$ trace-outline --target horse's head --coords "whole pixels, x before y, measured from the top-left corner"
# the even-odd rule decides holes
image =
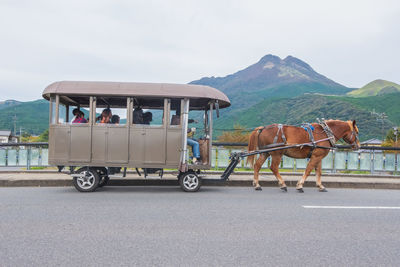
[[[344,134],[343,139],[346,143],[350,144],[353,150],[356,150],[360,148],[360,144],[358,136],[359,132],[358,128],[356,125],[356,121],[354,120],[352,121],[347,121],[349,128]]]

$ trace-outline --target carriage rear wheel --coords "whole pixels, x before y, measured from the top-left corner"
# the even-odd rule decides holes
[[[108,184],[108,183],[110,179],[108,175],[107,176],[108,172],[107,169],[103,167],[104,168],[97,168],[97,172],[99,176],[100,179],[98,187],[102,187]]]
[[[102,187],[108,184],[109,180],[110,180],[109,176],[106,176],[102,177],[100,181],[98,186],[101,187]]]
[[[95,191],[99,184],[100,180],[100,178],[96,170],[92,168],[83,167],[79,169],[74,173],[80,175],[79,177],[74,177],[73,179],[73,183],[76,189],[81,192],[91,192]]]
[[[201,178],[197,176],[197,174],[191,171],[183,173],[182,172],[179,176],[179,183],[181,187],[182,190],[186,192],[195,192],[199,190],[201,186],[202,182],[202,180]]]

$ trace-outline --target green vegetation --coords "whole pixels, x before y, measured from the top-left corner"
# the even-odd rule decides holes
[[[384,101],[389,101],[386,96],[379,96],[379,101],[373,101],[369,98],[360,98],[358,99],[346,97],[315,95],[317,94],[307,94],[293,98],[273,98],[264,100],[253,106],[246,109],[232,111],[215,121],[215,129],[229,129],[233,127],[233,123],[242,125],[248,128],[254,128],[258,126],[279,123],[296,125],[305,122],[313,122],[318,118],[349,120],[356,120],[358,126],[360,130],[360,138],[364,140],[375,137],[382,138],[382,134],[387,132],[390,128],[394,126],[397,116],[396,109],[400,111],[400,105],[389,105]],[[379,111],[386,107],[387,114],[391,114],[388,120],[383,122],[384,129],[382,133],[382,122],[378,121],[370,112],[374,108]],[[394,95],[391,99],[400,98],[400,93]]]
[[[16,129],[18,133],[21,127],[24,132],[29,133],[33,135],[38,135],[44,131],[48,128],[49,117],[49,103],[45,100],[35,100],[37,101],[23,102],[18,102],[13,105],[5,107],[1,109],[0,124],[0,129],[5,129],[14,130],[14,116],[16,116]]]
[[[348,93],[349,96],[358,97],[374,96],[382,94],[392,93],[396,92],[400,92],[400,85],[389,81],[379,79],[371,82],[361,88],[352,91]]]
[[[361,140],[376,138],[382,139],[387,131],[395,125],[400,125],[400,85],[382,80],[376,80],[359,89],[354,90],[337,83],[318,73],[306,63],[294,57],[290,56],[283,59],[273,55],[266,55],[253,65],[225,77],[207,77],[191,82],[191,84],[208,85],[216,88],[226,93],[231,101],[232,107],[221,110],[221,117],[214,120],[213,137],[222,141],[240,142],[247,138],[248,133],[257,126],[279,123],[295,125],[305,122],[314,122],[318,118],[349,120],[356,120],[360,133]],[[28,133],[26,140],[46,141],[48,137],[48,117],[49,105],[46,100],[41,100],[26,102],[7,100],[0,103],[1,116],[0,121],[0,129],[14,129],[14,119],[16,115],[16,129]],[[203,113],[190,111],[190,117],[201,122]],[[153,123],[161,122],[161,111],[153,113]],[[378,119],[376,113],[384,113],[388,116],[383,121]],[[201,123],[190,126],[197,127],[201,134]],[[40,135],[38,138],[30,135]],[[87,111],[83,110],[87,118]]]

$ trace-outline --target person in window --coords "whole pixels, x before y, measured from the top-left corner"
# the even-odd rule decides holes
[[[150,125],[150,123],[152,120],[152,113],[150,112],[145,112],[143,115],[143,124]]]
[[[201,164],[200,148],[199,144],[193,137],[196,130],[196,128],[192,127],[194,128],[188,128],[187,132],[188,134],[187,140],[187,144],[192,147],[193,155],[193,163],[196,164]],[[176,111],[176,114],[172,116],[171,121],[171,125],[180,125],[180,111],[179,107]],[[188,123],[198,123],[196,120],[190,119],[189,118]]]
[[[107,108],[103,110],[101,114],[97,119],[98,122],[103,123],[110,123],[111,121],[112,114],[111,109]]]
[[[196,128],[192,127],[194,128],[188,128],[188,131],[187,144],[192,147],[193,155],[193,159],[192,159],[194,164],[201,164],[200,151],[199,141],[198,143],[193,137],[196,130]]]
[[[143,124],[143,111],[140,107],[136,107],[133,112],[133,124]]]
[[[120,122],[120,117],[117,115],[113,115],[111,118],[111,123],[114,124],[119,124]]]
[[[87,121],[84,117],[84,113],[80,110],[77,108],[72,111],[74,112],[72,112],[75,117],[72,122],[73,123],[87,123]]]

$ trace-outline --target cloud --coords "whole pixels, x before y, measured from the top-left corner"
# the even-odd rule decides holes
[[[12,98],[22,100],[38,99],[46,85],[58,80],[101,80],[167,82],[186,83],[204,76],[222,76],[232,73],[257,61],[264,55],[270,53],[285,57],[290,54],[308,62],[316,71],[347,86],[359,87],[378,77],[400,83],[396,70],[400,57],[397,46],[399,39],[397,27],[400,21],[400,4],[396,1],[188,1],[60,1],[42,0],[38,1],[3,1],[0,5],[0,54],[0,93],[2,99]]]

